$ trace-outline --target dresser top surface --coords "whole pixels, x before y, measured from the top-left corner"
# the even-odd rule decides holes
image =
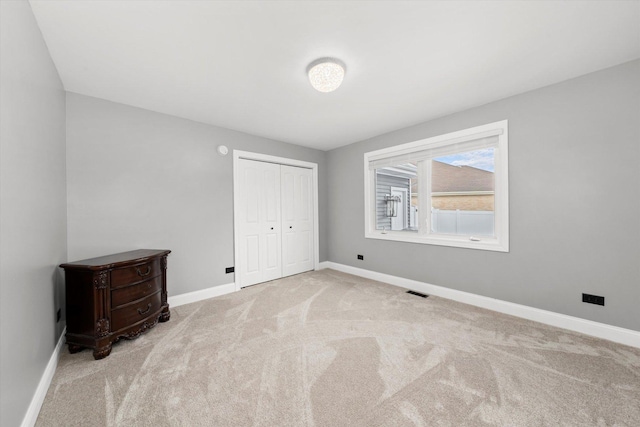
[[[143,249],[136,250],[114,254],[67,263],[61,264],[60,267],[66,269],[80,269],[99,270],[121,266],[138,262],[143,262],[150,259],[169,254],[171,250]]]

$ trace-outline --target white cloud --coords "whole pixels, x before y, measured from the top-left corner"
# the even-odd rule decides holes
[[[484,149],[447,156],[445,156],[435,159],[435,160],[456,166],[468,166],[493,172],[494,171],[495,161],[494,148],[488,148]]]

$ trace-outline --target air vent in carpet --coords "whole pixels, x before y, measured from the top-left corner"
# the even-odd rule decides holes
[[[418,296],[423,298],[427,298],[428,296],[428,295],[417,292],[410,290],[406,292],[407,293]]]

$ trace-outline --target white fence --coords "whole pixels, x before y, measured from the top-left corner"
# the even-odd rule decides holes
[[[436,233],[487,236],[494,236],[494,211],[473,211],[451,210],[444,210],[432,209],[432,232]]]

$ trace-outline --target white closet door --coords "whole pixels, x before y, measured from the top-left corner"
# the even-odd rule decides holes
[[[238,165],[239,212],[237,217],[239,222],[237,229],[240,235],[238,240],[239,254],[242,260],[239,273],[241,286],[248,286],[282,277],[281,234],[281,176],[280,165],[262,162],[240,159]]]
[[[282,228],[282,270],[283,276],[287,276],[313,270],[314,266],[314,239],[312,169],[281,165]]]

